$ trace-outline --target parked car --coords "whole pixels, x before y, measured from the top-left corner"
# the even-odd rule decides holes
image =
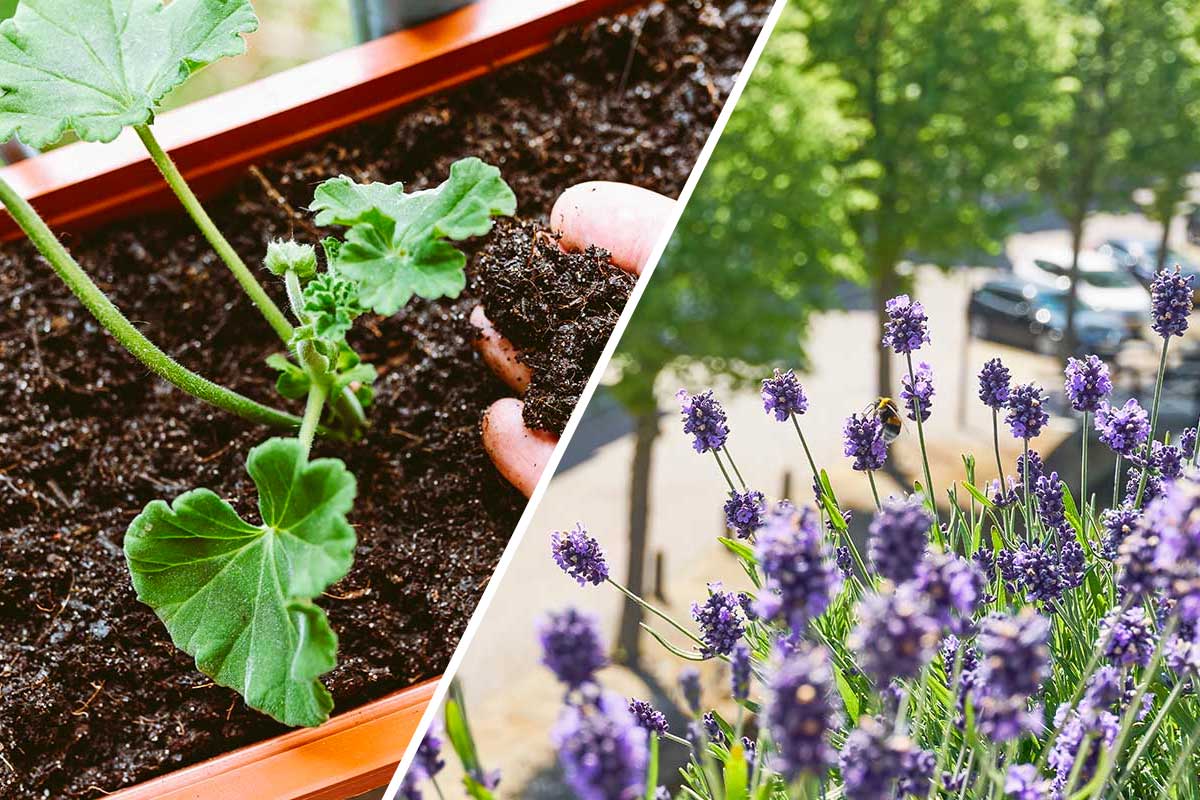
[[[1128,271],[1144,286],[1148,287],[1153,280],[1158,262],[1159,243],[1157,241],[1128,238],[1108,239],[1098,250],[1103,254],[1110,255],[1124,269]],[[1194,276],[1193,286],[1200,300],[1200,265],[1177,251],[1168,248],[1164,264],[1169,267],[1179,266],[1184,274]]]
[[[1000,342],[1049,355],[1057,354],[1065,335],[1066,326],[1067,294],[1062,291],[1015,279],[998,279],[986,283],[972,293],[968,308],[969,331],[974,338]],[[1075,323],[1078,355],[1092,353],[1108,358],[1114,357],[1126,341],[1132,337],[1120,312],[1092,310],[1080,304],[1077,308]]]
[[[1132,335],[1141,336],[1150,322],[1150,298],[1147,289],[1127,271],[1121,268],[1115,258],[1095,250],[1084,250],[1079,253],[1079,276],[1076,288],[1076,296],[1082,307],[1090,310],[1114,315],[1120,319],[1119,324]],[[1064,293],[1070,288],[1071,251],[1069,247],[1047,249],[1014,262],[1013,274],[1019,280]]]

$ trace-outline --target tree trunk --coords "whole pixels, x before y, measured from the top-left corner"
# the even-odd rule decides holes
[[[886,302],[898,293],[900,284],[898,276],[896,275],[894,262],[889,263],[882,258],[880,263],[875,264],[875,273],[878,277],[875,286],[875,300],[877,319],[876,346],[877,354],[877,393],[880,397],[892,395],[896,390],[893,384],[891,350],[883,344],[883,332],[887,321]]]
[[[1081,210],[1077,218],[1070,220],[1069,224],[1071,233],[1072,245],[1072,253],[1069,273],[1070,277],[1067,302],[1066,328],[1061,346],[1061,356],[1063,361],[1074,354],[1076,350],[1075,322],[1077,302],[1077,285],[1079,273],[1079,254],[1082,243],[1084,228],[1084,219],[1086,215],[1086,206],[1081,206]]]
[[[1168,209],[1161,219],[1162,229],[1156,261],[1155,273],[1163,270],[1166,265],[1167,254],[1169,243],[1170,226],[1172,219],[1171,209]]]
[[[629,519],[629,550],[626,585],[632,593],[645,597],[645,572],[653,447],[659,433],[657,408],[652,405],[635,414],[635,445],[631,467]],[[626,598],[623,605],[618,632],[615,660],[636,669],[640,658],[640,624],[643,618],[642,608]]]

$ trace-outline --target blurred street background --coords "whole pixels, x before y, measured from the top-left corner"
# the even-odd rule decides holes
[[[1037,381],[1051,394],[1054,417],[1034,446],[1079,496],[1079,417],[1063,410],[1062,364],[1067,355],[1095,352],[1111,364],[1116,382],[1115,404],[1133,396],[1149,407],[1159,348],[1149,324],[1148,282],[1163,265],[1199,273],[1200,49],[1196,36],[1200,3],[1139,0],[926,0],[922,2],[793,0],[776,29],[592,403],[465,659],[460,675],[485,767],[502,769],[501,797],[565,797],[549,735],[563,694],[538,661],[537,619],[548,610],[574,606],[597,613],[617,664],[600,673],[606,688],[654,701],[683,733],[676,676],[683,665],[639,629],[640,613],[609,587],[581,588],[553,566],[548,533],[583,523],[604,545],[615,577],[685,621],[711,579],[742,590],[748,581],[720,543],[726,486],[711,457],[697,455],[680,428],[675,391],[713,388],[729,414],[729,447],[750,486],[778,499],[811,503],[811,475],[794,430],[765,416],[756,384],[776,367],[797,369],[811,402],[802,424],[819,466],[827,469],[841,503],[855,510],[851,528],[862,537],[873,506],[868,485],[842,454],[842,422],[881,395],[897,395],[904,362],[880,355],[880,310],[886,298],[908,291],[927,307],[933,340],[918,356],[934,369],[936,392],[926,430],[935,489],[942,504],[963,473],[962,453],[976,454],[980,486],[997,476],[991,453],[992,415],[977,399],[976,373],[986,359],[999,355],[1018,382]],[[1177,433],[1200,414],[1200,339],[1194,331],[1172,344],[1159,429]],[[894,443],[880,493],[909,490],[921,474],[915,429]],[[1089,491],[1108,504],[1113,459],[1093,440]],[[705,664],[706,703],[728,694],[724,669]],[[1020,445],[1001,429],[1005,472],[1013,474]],[[441,786],[456,786],[453,764]]]

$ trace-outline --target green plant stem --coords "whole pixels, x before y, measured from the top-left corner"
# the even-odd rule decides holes
[[[1134,502],[1134,507],[1140,507],[1148,478],[1151,451],[1155,437],[1168,350],[1170,338],[1164,336],[1152,405],[1149,436],[1146,443],[1141,474]]]
[[[1029,459],[1029,440],[1027,436],[1023,440],[1023,452],[1024,456],[1021,470],[1023,483],[1026,537],[1027,542],[1031,538],[1033,525],[1030,495],[1029,474],[1030,470]]]
[[[723,476],[727,483],[732,494],[736,494],[737,490],[735,485],[729,475],[720,457],[720,451],[717,449],[713,449],[712,452]]]
[[[866,470],[871,490],[877,510],[881,510],[881,504],[872,470]]]
[[[723,445],[721,449],[729,463],[744,492],[747,488],[746,483],[737,466],[727,445]]]
[[[920,400],[914,395],[912,399],[916,421],[924,475],[926,484],[925,489],[934,519],[934,529],[939,532],[936,537],[940,539],[940,528],[938,521],[937,497],[933,486],[924,435]],[[915,377],[911,353],[906,353],[906,357],[910,386],[915,388]]]
[[[1081,450],[1081,479],[1079,500],[1082,511],[1082,538],[1085,545],[1090,550],[1090,543],[1088,539],[1088,525],[1090,513],[1088,507],[1087,483],[1088,463],[1089,414],[1085,411],[1083,415],[1083,420]]]
[[[1120,502],[1120,477],[1122,457],[1117,453],[1114,472],[1112,508],[1117,508]]]
[[[318,381],[313,381],[310,385],[304,414],[298,435],[306,458],[311,450],[314,437],[328,393],[327,385]]]
[[[303,308],[304,305],[302,288],[299,277],[296,272],[292,270],[288,270],[285,274],[285,286],[288,299],[293,315],[303,324],[308,323],[308,318]]]
[[[819,481],[819,471],[795,414],[791,413],[790,418],[799,438],[813,474],[815,481]]]
[[[999,495],[1003,496],[1005,488],[1005,476],[1000,453],[999,436],[998,410],[992,409],[993,433],[993,440],[994,450],[998,472]]]
[[[672,617],[646,601],[618,582],[609,578],[605,580],[632,601],[647,611],[660,618],[697,645],[705,646],[704,641],[672,618]]]
[[[0,200],[35,246],[81,303],[116,340],[145,366],[178,388],[199,399],[256,423],[294,429],[302,422],[299,417],[264,405],[206,379],[181,365],[145,337],[120,311],[96,285],[54,235],[34,209],[6,182],[0,179]]]
[[[292,327],[283,313],[271,299],[230,244],[219,231],[189,186],[169,155],[160,145],[148,125],[137,125],[135,129],[157,167],[186,210],[210,244],[232,272],[243,289],[281,339],[286,342],[291,339]]]

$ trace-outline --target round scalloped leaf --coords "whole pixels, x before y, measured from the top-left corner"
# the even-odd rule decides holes
[[[249,0],[175,0],[165,7],[161,0],[21,0],[14,17],[0,24],[0,141],[15,134],[25,143],[40,148],[57,142],[69,129],[86,141],[111,142],[125,126],[150,123],[160,101],[192,73],[223,57],[241,54],[246,49],[243,35],[257,30],[258,20]]]
[[[194,657],[198,668],[217,683],[240,692],[247,704],[290,726],[314,726],[327,719],[334,703],[318,678],[335,667],[337,640],[322,610],[310,601],[349,571],[357,538],[346,519],[356,492],[355,479],[337,459],[306,460],[299,440],[276,438],[252,449],[246,466],[257,487],[262,524],[249,524],[225,501],[207,489],[188,491],[169,505],[161,500],[152,501],[130,525],[123,545],[138,599],[152,608],[166,626],[174,644]]]

